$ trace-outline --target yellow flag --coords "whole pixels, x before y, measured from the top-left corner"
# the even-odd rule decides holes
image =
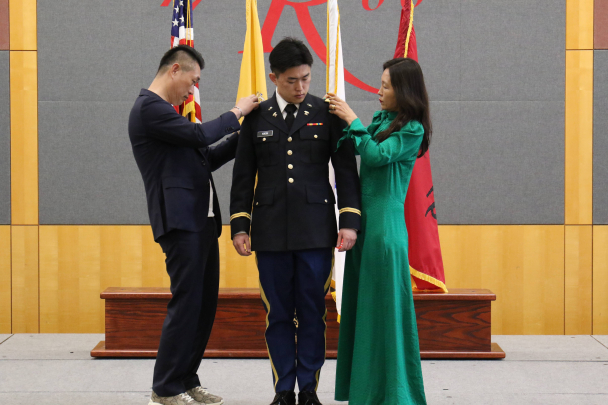
[[[257,8],[257,0],[246,0],[246,19],[247,29],[245,38],[237,97],[237,101],[241,98],[253,94],[257,94],[266,100],[267,96],[267,92],[265,68],[264,56],[261,32]]]

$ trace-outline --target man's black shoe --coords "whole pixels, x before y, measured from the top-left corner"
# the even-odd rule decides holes
[[[283,391],[276,394],[274,399],[272,403],[269,405],[296,405],[296,401],[295,392],[291,391]]]
[[[298,393],[298,405],[322,405],[317,396],[316,392],[312,391],[303,391]]]

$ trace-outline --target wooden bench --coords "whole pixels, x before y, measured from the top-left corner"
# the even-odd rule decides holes
[[[491,342],[491,302],[497,298],[491,291],[480,289],[451,289],[448,294],[432,293],[414,293],[414,298],[420,342],[421,357],[425,359],[503,359],[506,355],[497,344]],[[91,357],[141,357],[152,358],[156,356],[167,304],[172,296],[168,288],[109,288],[100,294],[105,303],[106,340],[99,343],[91,352]],[[221,289],[215,321],[204,357],[239,358],[264,358],[268,356],[264,337],[266,316],[258,289]],[[339,327],[336,308],[332,298],[329,294],[325,300],[328,309],[327,322],[327,358],[336,358],[337,354]]]

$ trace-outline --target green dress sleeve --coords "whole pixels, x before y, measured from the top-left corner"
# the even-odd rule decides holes
[[[343,136],[339,140],[337,144],[337,150],[340,146],[346,139],[353,139],[358,134],[351,130],[356,121],[358,122],[357,127],[360,131],[360,127],[363,127],[363,132],[364,131],[369,134],[373,134],[378,128],[382,122],[382,111],[376,111],[373,116],[371,123],[366,129],[358,118],[354,121],[350,125],[343,129]],[[359,153],[355,148],[355,155],[359,155]]]
[[[424,133],[424,129],[421,123],[417,121],[410,121],[397,132],[392,134],[383,142],[377,143],[370,134],[369,130],[372,125],[368,128],[364,127],[360,120],[356,118],[347,129],[357,151],[361,156],[362,163],[373,167],[377,167],[390,164],[394,162],[415,159],[420,147]]]

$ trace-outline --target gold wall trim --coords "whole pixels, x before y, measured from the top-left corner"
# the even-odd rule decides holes
[[[12,267],[11,275],[12,295],[12,333],[36,333],[40,332],[39,323],[39,301],[38,232],[38,226],[11,226],[11,245]],[[77,294],[77,291],[69,291],[65,295]]]
[[[11,323],[12,315],[12,306],[11,302],[12,296],[11,292],[12,288],[11,283],[11,227],[7,225],[5,226],[0,226],[0,334],[8,334],[12,333]]]
[[[593,237],[593,226],[582,225],[565,226],[565,288],[564,292],[565,300],[565,335],[575,335],[592,334],[592,269]]]
[[[10,51],[10,100],[11,122],[11,225],[33,225],[38,224],[38,113],[37,52],[15,51]]]
[[[565,223],[575,225],[592,225],[593,198],[593,51],[573,51],[566,51],[566,92],[565,115]]]
[[[9,7],[10,35],[10,50],[37,50],[37,0],[10,0]]]
[[[592,275],[593,281],[593,295],[592,299],[593,305],[593,334],[600,335],[608,335],[608,294],[606,293],[608,290],[608,248],[608,225],[602,226],[593,226],[593,271]]]
[[[577,50],[584,49],[594,49],[594,0],[566,0],[566,49],[573,49]]]

